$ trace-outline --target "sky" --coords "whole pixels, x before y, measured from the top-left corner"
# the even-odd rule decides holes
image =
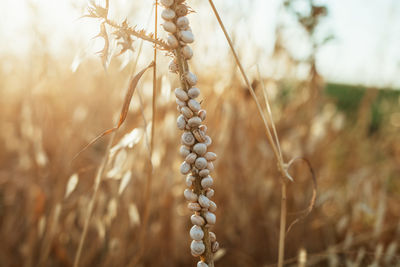
[[[400,87],[400,1],[394,0],[338,0],[324,1],[318,1],[328,7],[329,15],[321,24],[320,29],[321,35],[332,34],[336,37],[317,52],[317,63],[318,69],[326,79],[330,81],[381,87]],[[42,33],[48,36],[48,45],[55,54],[65,51],[78,54],[84,51],[89,54],[98,49],[97,44],[90,39],[98,32],[98,25],[91,21],[78,19],[84,12],[87,0],[2,0],[3,13],[0,20],[0,54],[23,54],[30,51],[32,37]],[[214,0],[229,31],[231,26],[236,28],[238,37],[238,46],[244,50],[257,46],[267,54],[272,52],[275,37],[274,33],[277,20],[281,19],[281,0],[242,0],[230,1]],[[140,7],[139,2],[143,5],[144,1],[111,0],[112,13],[120,19],[135,12],[135,17],[130,19],[145,28],[147,18],[151,11],[151,5]],[[204,20],[204,13],[211,13],[207,1],[190,1],[197,12],[191,19],[194,31],[203,41],[207,33],[208,27],[215,27],[216,20]],[[197,46],[213,51],[227,51],[226,43],[220,30],[216,30],[211,38],[212,42],[196,42]],[[289,46],[294,47],[295,52],[300,53],[308,48],[302,46],[302,34],[294,30]],[[243,59],[249,67],[257,63],[257,58],[250,57]],[[72,43],[76,45],[68,47]]]

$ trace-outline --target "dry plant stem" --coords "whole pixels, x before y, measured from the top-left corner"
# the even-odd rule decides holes
[[[286,181],[282,179],[281,192],[281,208],[280,225],[279,244],[278,263],[278,267],[283,267],[284,255],[285,236],[286,232],[286,224],[287,204],[287,194],[286,190],[287,184],[286,186]]]
[[[74,263],[73,267],[78,267],[80,258],[87,233],[92,213],[93,213],[94,205],[96,201],[98,193],[102,178],[104,174],[105,168],[108,162],[109,154],[109,153],[117,131],[113,131],[111,135],[110,139],[109,139],[105,153],[103,157],[101,165],[100,165],[95,178],[95,182],[94,191],[90,201],[88,209],[88,213],[85,220],[84,227],[80,240],[76,256],[75,257]]]
[[[242,65],[234,48],[230,37],[226,29],[212,0],[208,0],[221,28],[223,31],[228,43],[233,54],[236,62],[245,81],[249,89],[252,96],[256,102],[257,107],[260,114],[262,118],[267,131],[268,140],[272,147],[278,162],[278,169],[281,173],[282,185],[281,214],[280,225],[279,248],[278,261],[278,266],[283,266],[284,252],[284,247],[286,220],[286,180],[287,174],[285,170],[283,159],[277,148],[278,144],[275,144],[266,119],[264,115],[260,104],[246,74]]]

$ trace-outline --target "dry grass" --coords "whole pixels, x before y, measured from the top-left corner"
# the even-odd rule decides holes
[[[0,69],[0,229],[0,266],[72,266],[87,215],[97,167],[101,163],[108,141],[106,137],[84,152],[77,161],[70,164],[73,156],[102,130],[110,128],[117,117],[133,63],[120,72],[118,59],[113,60],[106,74],[98,61],[85,61],[76,72],[71,72],[66,60],[57,60],[49,55],[29,58],[35,68],[30,68],[13,56],[4,59]],[[380,127],[370,135],[371,107],[374,102],[374,90],[368,91],[352,118],[339,110],[334,102],[322,93],[323,83],[317,73],[312,72],[310,82],[291,80],[292,87],[285,96],[286,82],[263,78],[272,98],[272,109],[283,152],[287,157],[304,156],[311,160],[318,178],[319,194],[314,211],[287,234],[285,247],[287,263],[297,265],[297,256],[301,248],[310,266],[395,266],[399,264],[400,215],[400,183],[398,179],[400,156],[400,137],[397,129],[390,121],[389,115],[398,111],[398,107],[388,104]],[[202,90],[203,107],[213,114],[206,119],[214,143],[212,147],[219,157],[215,172],[215,184],[218,222],[215,228],[221,248],[216,260],[216,266],[262,266],[277,263],[280,204],[279,175],[273,153],[265,137],[264,126],[249,92],[235,71],[216,69],[200,71],[196,69]],[[99,189],[81,259],[81,266],[128,266],[143,245],[140,241],[141,219],[145,208],[149,147],[145,133],[150,134],[152,77],[148,72],[137,88],[143,99],[143,106],[135,93],[126,122],[117,133],[104,179]],[[161,77],[158,93],[155,135],[152,158],[154,167],[145,250],[141,259],[141,266],[190,266],[194,262],[189,249],[190,213],[183,198],[184,181],[178,171],[181,160],[178,154],[178,131],[175,126],[176,109],[173,93],[167,93],[179,83],[171,84]],[[290,169],[296,183],[288,183],[288,223],[296,219],[312,198],[312,185],[307,167],[299,164]],[[79,177],[77,186],[66,196],[68,182],[74,173]],[[262,87],[254,81],[253,86],[260,100],[263,96]],[[166,67],[159,74],[166,76]],[[320,94],[310,94],[318,88]],[[10,61],[12,68],[5,67]]]

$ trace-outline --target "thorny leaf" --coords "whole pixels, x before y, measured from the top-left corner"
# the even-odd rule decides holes
[[[106,19],[108,15],[108,0],[105,8],[101,7],[101,6],[96,4],[94,1],[90,1],[88,8],[88,11],[89,15],[85,15],[84,17],[102,18]]]
[[[117,130],[118,130],[125,120],[127,116],[132,96],[140,79],[143,75],[149,68],[154,67],[154,62],[151,62],[150,64],[137,74],[134,76],[130,82],[129,86],[124,99],[124,103],[122,107],[119,120],[117,125],[114,127],[103,132],[95,138],[76,154],[72,160],[73,161],[84,151],[89,147],[99,140],[101,138]]]
[[[314,208],[317,194],[317,185],[316,176],[310,162],[305,158],[301,157],[296,157],[298,158],[293,158],[287,165],[287,169],[285,170],[288,170],[293,163],[297,160],[301,160],[305,162],[307,165],[310,171],[313,184],[313,193],[309,204],[307,208],[303,211],[305,213],[299,217],[292,222],[289,226],[286,232],[287,235],[293,226],[301,220],[305,219],[311,212]]]
[[[109,40],[105,25],[105,22],[102,22],[100,26],[100,33],[93,38],[97,38],[99,37],[104,39],[104,45],[103,49],[97,52],[96,54],[99,54],[101,58],[102,62],[104,68],[107,69],[109,57],[109,46],[110,48]]]

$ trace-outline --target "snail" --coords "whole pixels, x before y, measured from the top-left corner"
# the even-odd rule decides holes
[[[197,98],[200,94],[200,90],[197,88],[195,87],[193,87],[189,89],[188,92],[188,96],[191,98]]]
[[[208,163],[207,164],[207,160],[205,159],[206,158],[200,157],[196,159],[194,164],[196,168],[201,170],[202,169],[206,168]]]
[[[195,212],[196,211],[200,211],[201,209],[201,207],[199,203],[195,202],[190,202],[189,204],[188,202],[188,207],[191,211]]]
[[[216,203],[210,200],[210,202],[209,211],[214,212],[217,210],[217,205],[215,204]]]
[[[187,101],[189,98],[188,94],[182,89],[180,88],[176,88],[174,92],[176,97],[177,98],[182,101]]]
[[[185,106],[186,107],[182,107],[180,111],[181,111],[181,112],[186,118],[190,119],[194,115],[192,110],[189,107]]]
[[[209,175],[210,171],[207,169],[203,169],[201,170],[200,170],[198,174],[199,174],[200,177],[207,177]]]
[[[199,102],[194,99],[190,99],[187,104],[192,111],[197,113],[201,108],[201,106]]]
[[[202,156],[206,153],[207,149],[207,148],[206,144],[202,143],[198,143],[193,146],[193,151],[200,156]]]
[[[209,198],[212,198],[214,195],[214,190],[210,188],[207,188],[206,192],[206,196]]]
[[[173,22],[169,21],[165,21],[162,25],[165,31],[169,32],[170,33],[175,33],[177,31],[177,27],[176,26]]]
[[[170,7],[174,2],[174,0],[161,0],[161,4],[165,6],[166,7]]]
[[[174,49],[178,47],[179,44],[177,38],[172,34],[170,34],[167,39],[167,42],[170,47]]]
[[[216,217],[214,213],[208,211],[204,213],[204,216],[207,222],[207,225],[214,225],[216,222]]]
[[[189,25],[189,21],[187,17],[181,16],[183,17],[179,17],[176,21],[176,24],[178,28],[182,29],[186,29]]]
[[[210,201],[207,197],[203,195],[199,195],[198,199],[198,203],[204,208],[209,208],[210,206]]]
[[[185,129],[186,123],[185,117],[183,115],[179,115],[177,119],[177,125],[178,129],[183,130]]]
[[[192,32],[188,30],[183,30],[185,31],[180,31],[180,34],[179,35],[181,40],[185,43],[193,43],[194,41],[194,36]],[[176,27],[174,24],[175,30],[176,32]]]
[[[188,13],[188,9],[186,5],[182,4],[180,4],[176,6],[175,11],[177,16],[180,17],[184,16]]]
[[[180,151],[179,152],[181,156],[185,158],[190,152],[190,148],[187,146],[183,145],[180,147]]]
[[[185,79],[190,86],[192,86],[196,85],[197,81],[198,81],[197,76],[193,73],[189,71],[185,75]]]
[[[191,216],[191,220],[192,224],[200,226],[203,226],[205,223],[205,221],[203,217],[199,215],[195,215],[195,214]]]
[[[217,155],[215,153],[211,152],[207,152],[204,156],[207,160],[208,161],[215,161],[217,159]]]
[[[184,192],[184,196],[186,200],[193,202],[197,201],[198,197],[193,191],[189,189],[185,189]]]
[[[164,20],[170,20],[174,19],[176,15],[174,11],[172,9],[168,8],[162,11],[161,16]]]
[[[206,118],[206,111],[202,109],[203,110],[199,110],[198,115],[201,119],[203,122]]]
[[[203,239],[204,235],[204,233],[200,226],[195,225],[191,228],[190,233],[190,237],[194,240],[199,241]]]
[[[190,246],[192,254],[195,256],[199,256],[203,254],[205,250],[205,246],[203,242],[204,241],[199,241],[193,240]]]
[[[191,59],[193,55],[193,50],[189,47],[191,46],[186,45],[184,47],[183,45],[181,52],[182,50],[182,54],[186,60],[187,60]]]
[[[206,189],[212,186],[213,185],[213,181],[212,177],[209,176],[204,178],[201,181],[201,186],[205,189]]]
[[[189,164],[193,164],[195,161],[197,157],[197,154],[195,153],[190,153],[190,155],[189,153],[185,159],[185,161]]]
[[[201,124],[202,120],[200,117],[195,116],[195,117],[190,118],[188,121],[188,125],[191,127],[197,127]]]
[[[195,143],[195,139],[192,133],[188,131],[187,131],[183,133],[181,138],[182,144],[189,146],[191,146]]]
[[[189,173],[191,169],[191,165],[186,162],[183,162],[180,167],[180,172],[184,175],[188,174]]]
[[[208,266],[205,262],[201,261],[200,260],[197,264],[197,267],[208,267]]]

